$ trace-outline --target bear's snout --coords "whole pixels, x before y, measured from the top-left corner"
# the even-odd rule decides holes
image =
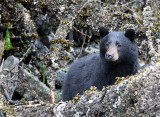
[[[106,60],[109,61],[113,61],[111,62],[117,61],[119,57],[117,47],[115,46],[110,46],[106,52],[105,57]]]
[[[109,61],[113,59],[114,55],[113,53],[109,52],[107,52],[105,56],[105,59],[109,60]]]

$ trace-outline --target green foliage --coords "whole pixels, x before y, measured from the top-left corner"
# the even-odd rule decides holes
[[[30,51],[29,49],[28,54],[31,54],[31,50]]]
[[[122,110],[120,109],[118,110],[119,116],[120,117],[121,117],[122,113]]]
[[[4,49],[8,51],[9,50],[13,48],[10,40],[9,28],[7,28],[5,36],[5,44]]]

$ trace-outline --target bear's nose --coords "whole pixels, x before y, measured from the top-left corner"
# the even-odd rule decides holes
[[[112,54],[114,53],[109,52],[105,54],[107,55],[104,57],[108,60],[112,60],[114,55]]]

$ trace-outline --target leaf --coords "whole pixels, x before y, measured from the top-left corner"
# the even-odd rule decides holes
[[[10,40],[9,28],[7,28],[5,36],[5,44],[4,49],[8,51],[9,50],[13,48]]]

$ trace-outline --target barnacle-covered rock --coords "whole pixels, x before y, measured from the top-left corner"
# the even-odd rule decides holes
[[[60,114],[63,116],[77,116],[75,115],[84,116],[107,116],[111,117],[116,116],[124,116],[124,117],[128,116],[132,117],[139,116],[156,116],[160,114],[158,109],[160,104],[159,103],[159,95],[160,91],[158,90],[160,87],[159,81],[160,75],[160,63],[158,62],[155,66],[151,66],[148,68],[135,75],[130,77],[117,85],[116,85],[109,87],[104,87],[102,91],[97,91],[96,87],[92,87],[90,91],[86,90],[82,96],[77,95],[73,100],[74,101],[65,102],[67,103],[58,106],[62,106],[61,107],[55,115]],[[56,106],[54,110],[59,109]]]

